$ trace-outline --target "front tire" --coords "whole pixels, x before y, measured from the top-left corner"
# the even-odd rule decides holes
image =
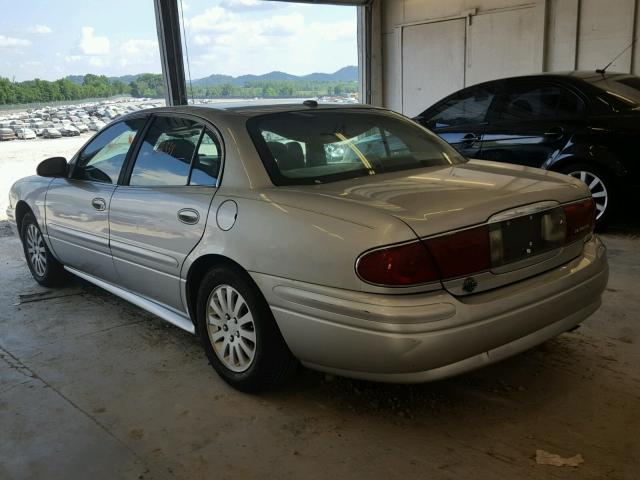
[[[56,260],[51,253],[45,241],[39,226],[35,218],[32,213],[27,213],[24,217],[21,224],[21,238],[24,252],[30,272],[35,280],[40,284],[47,287],[51,287],[58,286],[64,283],[68,276],[61,263]]]
[[[253,281],[247,273],[236,267],[228,266],[218,266],[211,269],[205,276],[200,285],[197,302],[197,318],[198,332],[207,356],[214,369],[228,384],[241,391],[251,393],[272,388],[285,382],[294,372],[297,366],[297,362],[284,341],[266,301]]]

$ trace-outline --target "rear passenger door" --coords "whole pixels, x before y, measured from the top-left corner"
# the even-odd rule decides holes
[[[585,105],[581,98],[571,90],[560,85],[544,82],[514,82],[509,84],[490,114],[488,124],[485,130],[480,158],[535,167],[540,167],[550,158],[565,147],[573,135],[579,128],[580,118],[584,115]]]
[[[480,85],[463,90],[453,95],[421,114],[416,120],[431,130],[455,148],[458,152],[467,157],[477,157],[480,151],[487,118],[487,114],[495,99],[496,95],[497,84]]]
[[[120,284],[126,289],[178,310],[184,310],[180,295],[180,272],[185,258],[197,244],[203,235],[211,202],[217,188],[222,158],[222,148],[217,132],[207,128],[197,118],[157,115],[151,120],[134,159],[130,163],[122,186],[118,187],[111,200],[110,221],[110,246]]]

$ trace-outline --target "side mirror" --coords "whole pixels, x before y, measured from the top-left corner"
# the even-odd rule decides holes
[[[37,167],[36,172],[38,176],[47,177],[55,177],[59,178],[66,177],[68,173],[68,167],[67,160],[63,157],[54,157],[43,160]]]

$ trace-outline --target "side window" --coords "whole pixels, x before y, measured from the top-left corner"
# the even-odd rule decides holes
[[[141,117],[120,122],[111,126],[102,132],[88,144],[80,154],[73,170],[72,179],[87,180],[114,184],[117,183],[121,168],[137,132],[144,126],[147,118]]]
[[[153,121],[145,136],[135,162],[129,183],[132,186],[187,186],[191,164],[203,127],[193,120],[178,117],[158,116]]]
[[[440,128],[466,124],[482,123],[486,121],[487,112],[495,96],[494,93],[485,88],[476,88],[469,91],[465,91],[459,96],[451,98],[438,108],[437,112],[427,119],[433,128]]]
[[[580,115],[584,108],[584,104],[575,94],[560,87],[552,85],[528,87],[519,88],[505,95],[503,103],[503,109],[499,119],[506,121],[533,120],[555,118],[568,118]]]
[[[221,149],[216,137],[206,130],[202,136],[193,165],[189,185],[211,186],[216,186],[221,164]]]

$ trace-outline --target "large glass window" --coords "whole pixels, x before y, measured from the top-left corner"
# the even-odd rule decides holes
[[[429,122],[430,128],[440,128],[461,125],[473,124],[485,122],[488,110],[494,98],[495,94],[484,88],[475,88],[472,90],[463,92],[463,93],[448,100],[438,108],[436,113],[429,118],[423,119]]]
[[[273,182],[277,185],[315,184],[394,171],[460,163],[466,161],[455,150],[437,137],[398,115],[367,110],[328,110],[285,112],[256,117],[248,121],[248,128]]]
[[[212,186],[216,186],[221,165],[221,149],[216,137],[209,132],[205,131],[202,136],[194,162],[189,184],[191,185]]]
[[[511,121],[574,117],[580,114],[584,108],[583,102],[574,94],[560,87],[552,85],[525,87],[519,88],[504,97],[503,110],[500,116],[501,120]]]
[[[124,161],[137,133],[144,125],[146,118],[139,117],[114,124],[94,138],[84,149],[80,154],[73,170],[72,178],[116,184]]]
[[[603,76],[598,74],[595,81],[591,79],[587,80],[600,89],[601,93],[597,98],[611,111],[617,113],[621,112],[640,111],[640,78],[628,75],[609,75],[603,78]]]
[[[203,126],[192,120],[178,117],[158,116],[154,120],[146,134],[135,162],[129,184],[133,186],[187,186],[191,162],[199,141]]]

